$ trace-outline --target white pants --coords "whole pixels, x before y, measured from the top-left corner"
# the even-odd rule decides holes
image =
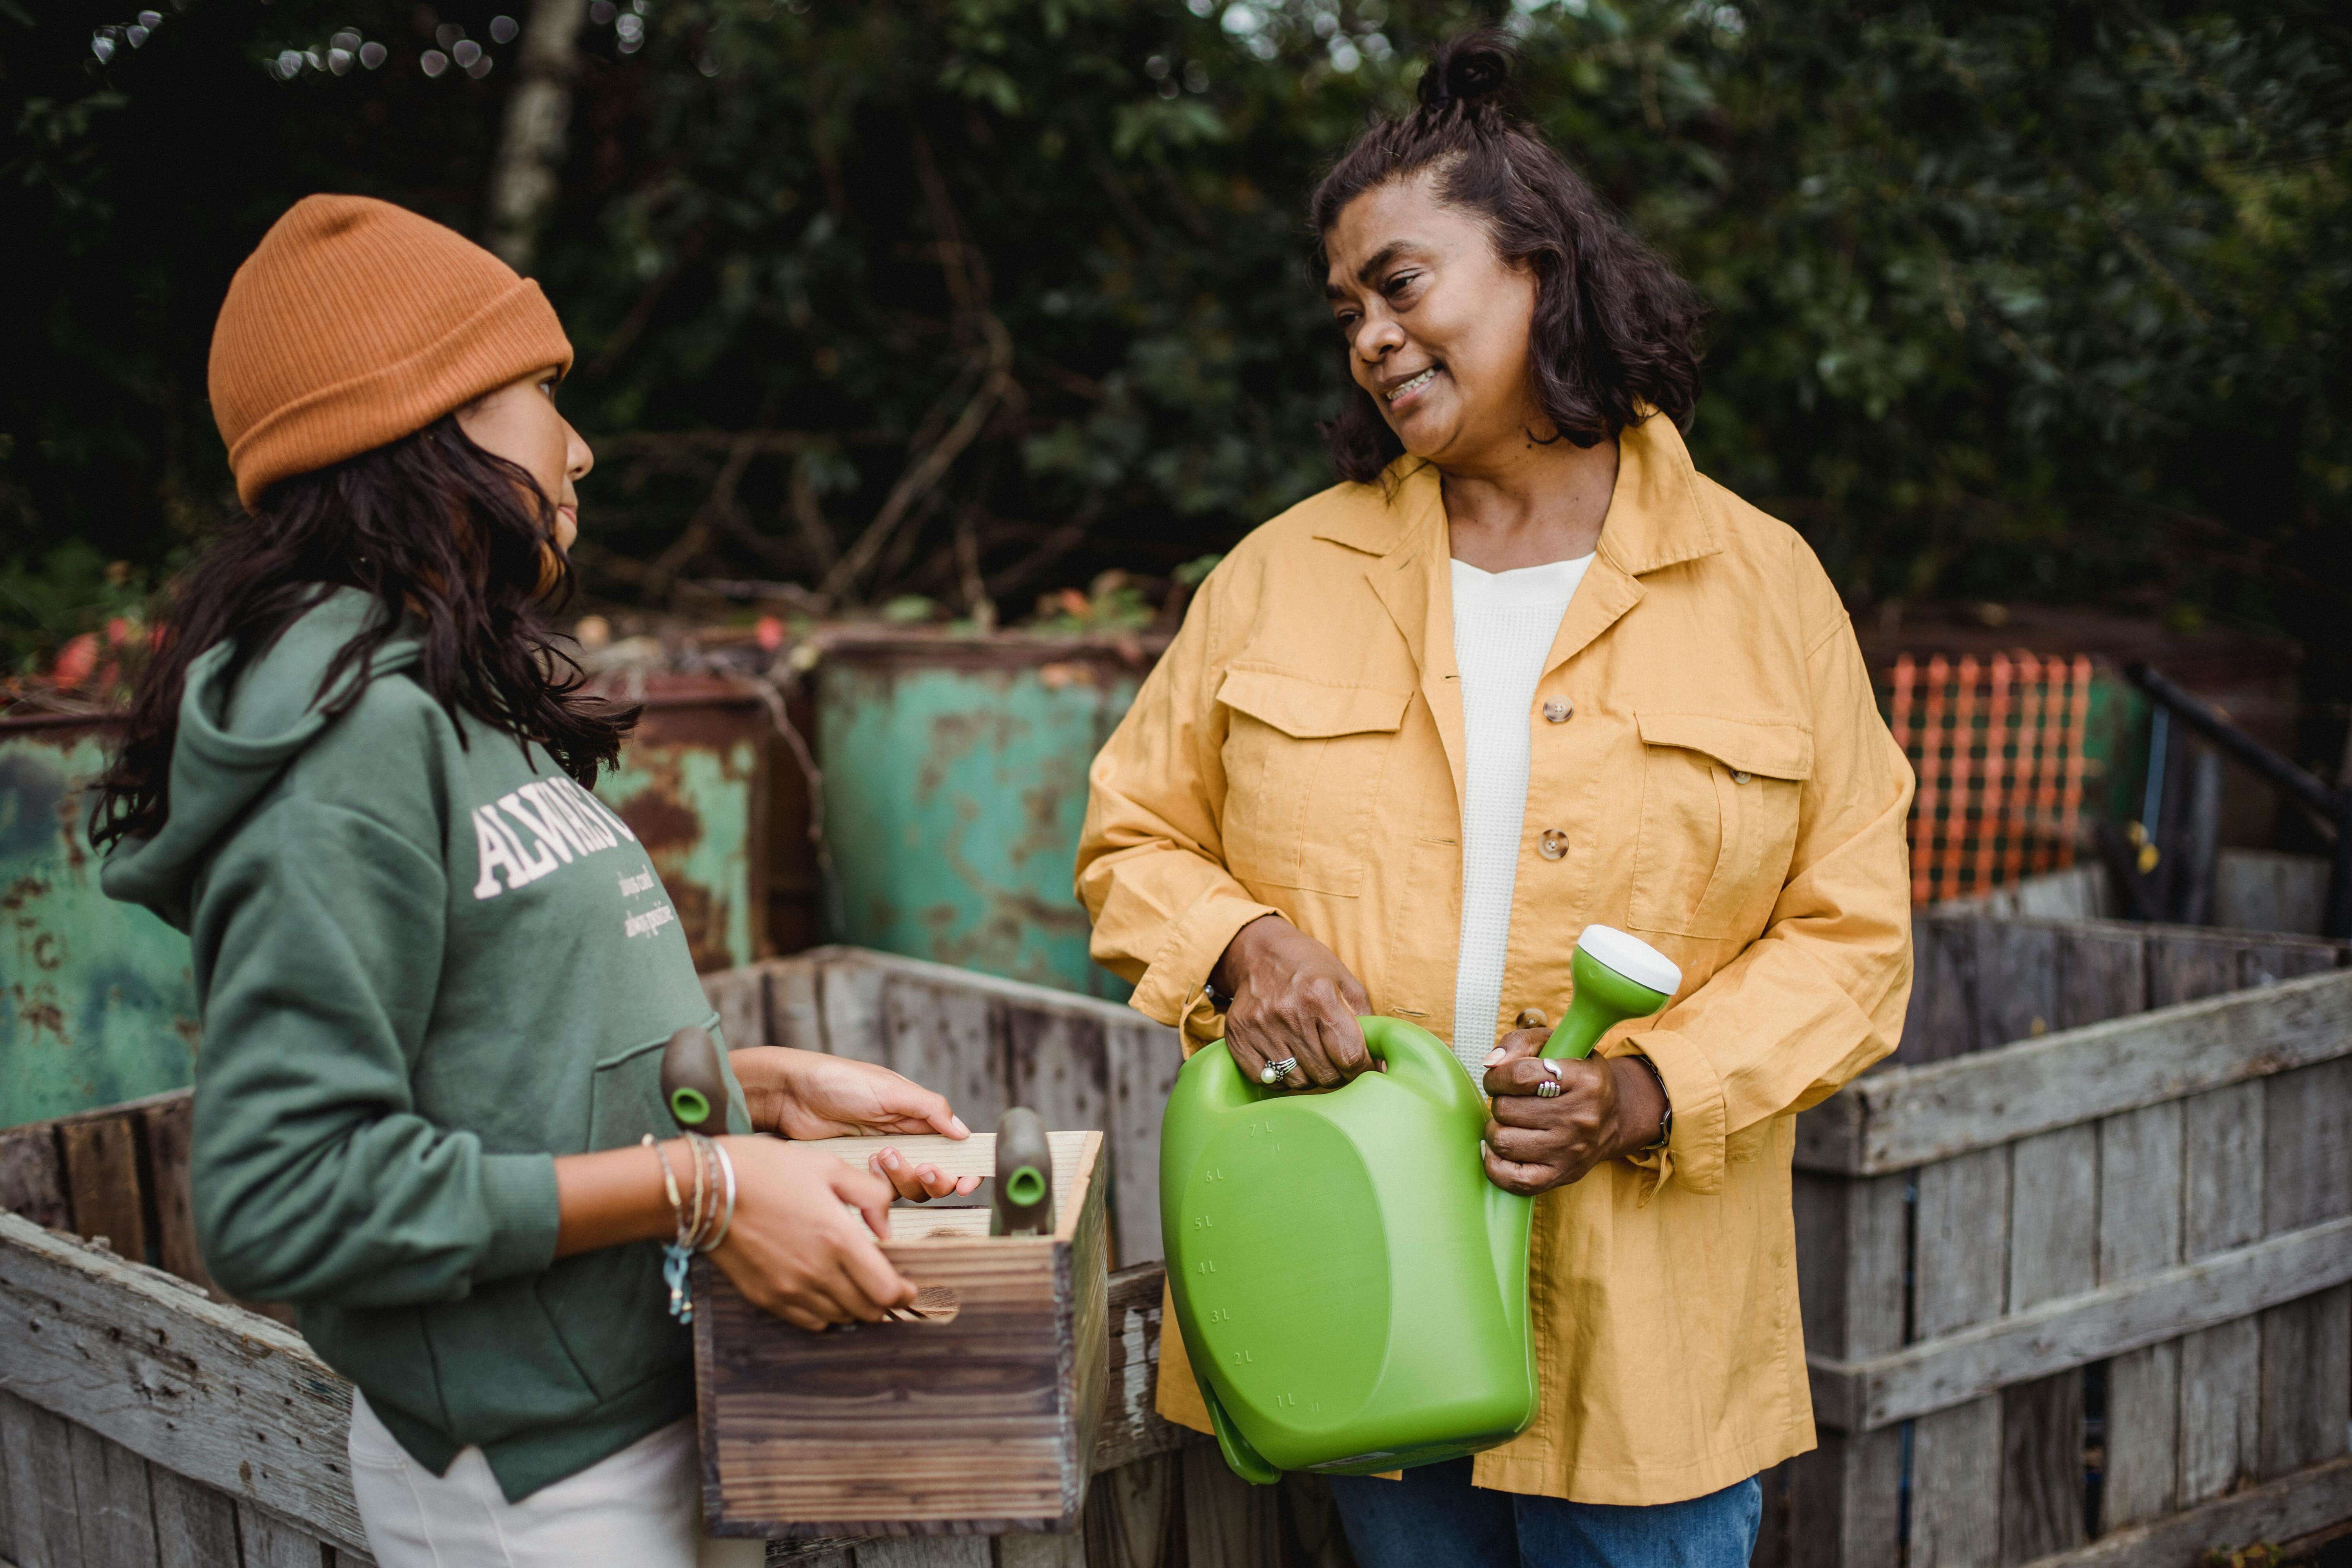
[[[682,1418],[580,1472],[509,1503],[478,1447],[463,1448],[444,1476],[436,1477],[408,1456],[355,1391],[348,1451],[358,1509],[378,1568],[590,1568],[600,1563],[635,1568],[755,1568],[764,1560],[763,1542],[705,1539],[699,1532],[698,1455],[693,1423]]]

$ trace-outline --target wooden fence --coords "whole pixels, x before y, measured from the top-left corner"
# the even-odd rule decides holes
[[[1804,1322],[1822,1447],[1770,1477],[1771,1525],[1759,1562],[1794,1568],[1991,1568],[2018,1563],[2193,1568],[2208,1548],[2292,1540],[2352,1519],[2352,981],[2342,944],[2122,923],[1926,916],[1917,923],[1919,983],[1897,1066],[1867,1075],[1800,1121],[1796,1199]]]
[[[1822,1448],[1769,1474],[1763,1568],[1947,1568],[2021,1563],[2192,1568],[2207,1547],[2286,1539],[2352,1519],[2352,979],[2341,944],[2098,922],[1926,914],[1917,922],[1921,984],[1901,1062],[1864,1078],[1800,1121],[1797,1246]],[[25,1568],[154,1561],[314,1567],[367,1561],[343,1470],[349,1388],[279,1322],[201,1294],[185,1198],[186,1097],[179,1094],[1,1135],[0,1280],[0,1555]],[[879,1061],[946,1089],[976,1126],[1021,1101],[1058,1125],[1107,1131],[1115,1233],[1108,1411],[1082,1531],[1077,1535],[777,1544],[770,1559],[853,1568],[1008,1568],[1171,1564],[1347,1568],[1327,1493],[1308,1477],[1253,1489],[1229,1475],[1213,1447],[1152,1415],[1160,1300],[1156,1190],[1159,1111],[1180,1060],[1174,1034],[1113,1005],[871,952],[828,948],[705,978],[732,1045],[785,1044]],[[110,1237],[106,1250],[39,1226]]]

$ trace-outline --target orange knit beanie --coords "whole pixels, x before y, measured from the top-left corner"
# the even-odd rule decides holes
[[[331,465],[393,441],[528,373],[569,370],[573,352],[537,283],[520,278],[499,258],[446,226],[388,203],[357,196],[313,195],[298,203],[274,225],[232,279],[212,341],[208,379],[213,408],[242,500],[249,506],[279,479]]]

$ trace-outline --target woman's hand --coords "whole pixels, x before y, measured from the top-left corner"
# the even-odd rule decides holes
[[[1358,1018],[1370,1009],[1366,989],[1329,949],[1278,916],[1263,916],[1240,929],[1212,973],[1216,984],[1234,999],[1226,1015],[1228,1049],[1244,1072],[1255,1081],[1267,1063],[1294,1058],[1298,1065],[1284,1080],[1291,1088],[1334,1087],[1373,1067]]]
[[[1549,1037],[1547,1029],[1518,1030],[1506,1037],[1489,1056],[1484,1088],[1492,1098],[1492,1113],[1484,1133],[1486,1171],[1491,1182],[1507,1191],[1530,1195],[1580,1180],[1596,1164],[1642,1150],[1655,1142],[1664,1112],[1664,1099],[1648,1070],[1630,1058],[1541,1059],[1537,1055]],[[1549,1080],[1560,1086],[1558,1098],[1538,1098],[1536,1087]]]
[[[720,1139],[734,1168],[738,1188],[735,1212],[725,1240],[710,1256],[748,1300],[795,1326],[813,1331],[846,1321],[883,1321],[889,1309],[911,1303],[917,1290],[883,1255],[877,1238],[887,1234],[891,1184],[816,1148],[757,1135]]]
[[[940,1134],[961,1141],[970,1131],[944,1097],[880,1066],[820,1053],[781,1047],[752,1047],[730,1052],[730,1064],[744,1089],[754,1129],[802,1141],[857,1134]],[[948,1178],[930,1164],[914,1165],[895,1149],[886,1149],[868,1160],[869,1169],[888,1181],[898,1196],[917,1200],[972,1192],[980,1177]]]

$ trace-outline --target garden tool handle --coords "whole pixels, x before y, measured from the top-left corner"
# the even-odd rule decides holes
[[[726,1071],[716,1040],[701,1026],[687,1026],[673,1034],[665,1048],[660,1069],[660,1086],[664,1103],[680,1131],[711,1133],[724,1131],[728,1091]]]

